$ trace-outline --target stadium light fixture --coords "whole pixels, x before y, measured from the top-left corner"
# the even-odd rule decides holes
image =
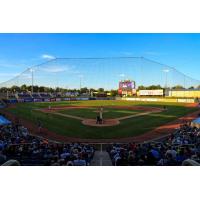
[[[121,74],[118,76],[122,77],[125,77],[125,74]]]
[[[164,69],[163,72],[167,73],[171,70],[168,69]]]
[[[80,80],[80,90],[81,92],[82,84],[82,78],[85,77],[81,74],[78,75],[78,76]]]

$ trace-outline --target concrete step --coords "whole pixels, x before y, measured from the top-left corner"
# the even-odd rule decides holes
[[[109,154],[105,151],[96,151],[93,158],[92,163],[91,161],[91,166],[112,166],[112,164]]]

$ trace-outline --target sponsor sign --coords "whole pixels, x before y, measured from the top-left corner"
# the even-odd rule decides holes
[[[76,98],[71,98],[70,100],[72,101],[76,101],[78,99]]]
[[[63,101],[70,101],[70,98],[63,98]]]
[[[37,102],[42,102],[43,100],[38,98],[34,98],[34,100],[32,101]]]
[[[44,99],[44,102],[50,102],[50,100],[51,99],[48,98]]]
[[[96,100],[96,97],[90,97],[89,100]]]
[[[31,98],[28,98],[24,99],[24,102],[33,102],[33,99]]]
[[[163,98],[122,98],[122,100],[133,101],[140,101],[153,102],[157,102],[155,101],[162,102],[173,102],[188,103],[193,103],[196,101],[193,99],[179,99]]]
[[[161,89],[157,90],[139,90],[139,95],[142,96],[163,96],[163,90]]]
[[[55,102],[56,100],[56,98],[50,98],[51,103],[52,102]]]
[[[156,98],[126,98],[126,100],[131,101],[154,101],[154,102],[159,100]]]
[[[17,99],[10,99],[6,102],[11,103],[17,103],[18,102]]]
[[[18,99],[18,101],[19,103],[24,102],[24,99]]]
[[[177,99],[177,102],[188,103],[194,103],[196,101],[193,99]]]
[[[81,98],[77,98],[77,100],[84,100],[82,101],[86,100],[89,100],[89,98],[85,97],[79,97]]]

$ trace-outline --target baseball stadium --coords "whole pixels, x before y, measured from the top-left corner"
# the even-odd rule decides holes
[[[199,165],[200,157],[199,151],[200,145],[200,120],[199,115],[200,81],[192,78],[170,66],[142,57],[101,57],[97,58],[56,58],[28,68],[23,72],[10,80],[0,83],[0,94],[1,112],[0,119],[1,133],[0,144],[7,158],[1,164],[6,165],[13,161],[12,165],[79,165],[107,166],[112,165],[116,166],[123,165],[127,166],[160,165]]]

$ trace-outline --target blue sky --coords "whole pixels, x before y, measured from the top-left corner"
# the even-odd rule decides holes
[[[55,57],[104,57],[127,56],[140,56],[148,58],[176,68],[178,70],[196,79],[200,79],[199,75],[200,71],[200,34],[0,34],[0,82],[6,81],[29,67],[46,61]]]

